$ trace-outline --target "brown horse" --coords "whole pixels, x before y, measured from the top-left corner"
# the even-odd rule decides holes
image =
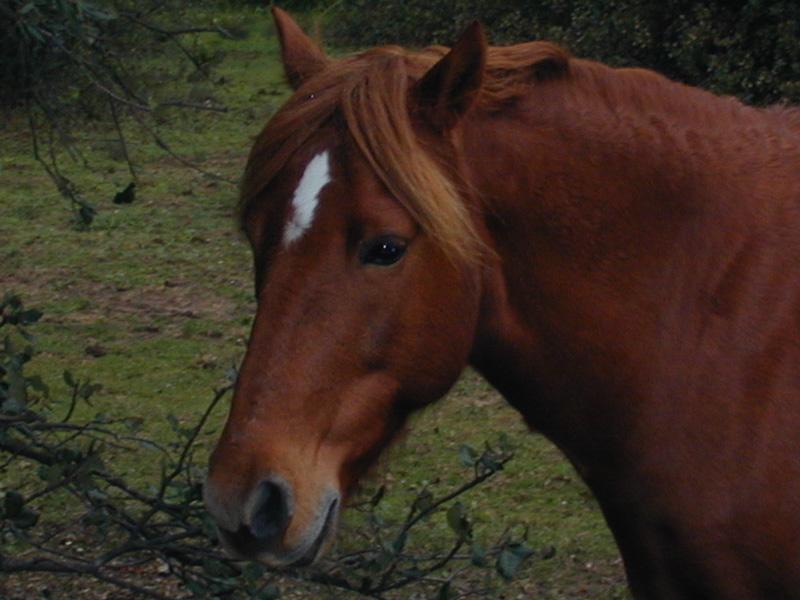
[[[450,51],[439,46],[418,53],[387,46],[338,60],[329,59],[280,9],[275,11],[285,69],[296,92],[256,139],[244,178],[241,220],[254,252],[258,309],[228,420],[211,460],[205,498],[226,545],[235,553],[277,565],[307,565],[330,543],[345,496],[413,412],[445,394],[468,363],[478,369],[526,419],[564,451],[596,496],[623,555],[631,588],[637,598],[769,599],[800,598],[800,120],[790,108],[755,109],[639,69],[617,69],[571,57],[556,45],[540,42],[488,48],[479,24],[472,25]]]

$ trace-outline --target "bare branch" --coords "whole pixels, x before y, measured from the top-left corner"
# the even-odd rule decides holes
[[[19,560],[0,555],[0,572],[10,573],[31,572],[45,572],[89,576],[127,590],[132,591],[145,597],[157,600],[175,600],[159,593],[131,583],[120,578],[111,576],[103,572],[96,566],[75,562],[69,562],[40,558],[36,558],[29,560]]]
[[[134,166],[130,158],[125,137],[119,119],[114,99],[109,96],[108,101],[111,113],[122,151],[126,164],[133,179],[136,180],[137,176]]]

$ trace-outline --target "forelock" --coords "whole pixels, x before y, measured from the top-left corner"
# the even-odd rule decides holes
[[[328,67],[304,83],[273,117],[258,136],[249,155],[242,186],[240,208],[243,221],[252,207],[262,200],[263,191],[296,152],[316,133],[328,125],[340,124],[340,135],[349,135],[377,176],[431,238],[435,240],[451,258],[460,262],[472,262],[481,257],[484,250],[463,195],[464,189],[453,176],[446,174],[432,154],[421,144],[413,127],[408,104],[410,86],[447,51],[439,46],[419,53],[411,53],[398,47],[385,47],[370,50],[361,54],[330,62]],[[490,49],[487,81],[479,101],[486,111],[501,106],[522,94],[537,77],[536,65],[548,64],[549,71],[566,70],[567,54],[546,42],[514,47]]]

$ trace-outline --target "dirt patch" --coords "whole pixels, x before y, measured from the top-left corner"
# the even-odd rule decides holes
[[[227,322],[238,310],[234,301],[192,281],[171,279],[160,285],[149,285],[130,288],[82,279],[74,279],[74,274],[54,269],[16,273],[4,278],[4,287],[21,295],[25,303],[32,306],[56,302],[78,304],[79,308],[65,314],[45,316],[46,321],[53,323],[93,323],[106,318],[119,319],[120,315],[139,317],[144,321],[156,319],[174,319],[179,322],[185,319],[199,318]],[[57,290],[54,285],[57,281],[60,285]]]
[[[234,302],[220,296],[214,295],[192,282],[169,280],[160,286],[147,286],[129,289],[102,285],[96,300],[106,314],[131,314],[163,317],[206,318],[217,320],[224,320],[232,313],[235,307]]]

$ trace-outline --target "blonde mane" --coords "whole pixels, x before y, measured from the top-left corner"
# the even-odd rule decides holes
[[[248,159],[241,194],[241,212],[243,220],[258,197],[295,152],[317,131],[337,118],[341,120],[360,151],[389,191],[408,211],[426,233],[436,240],[452,259],[469,262],[478,259],[484,251],[468,208],[462,200],[458,182],[444,172],[440,165],[421,143],[414,130],[408,100],[411,87],[448,49],[435,46],[419,52],[411,52],[398,47],[383,47],[331,62],[328,67],[305,83],[268,123],[255,142]],[[561,47],[545,42],[533,42],[514,46],[490,48],[484,82],[477,104],[479,110],[496,111],[524,95],[537,79],[564,73],[568,70],[569,56]]]

